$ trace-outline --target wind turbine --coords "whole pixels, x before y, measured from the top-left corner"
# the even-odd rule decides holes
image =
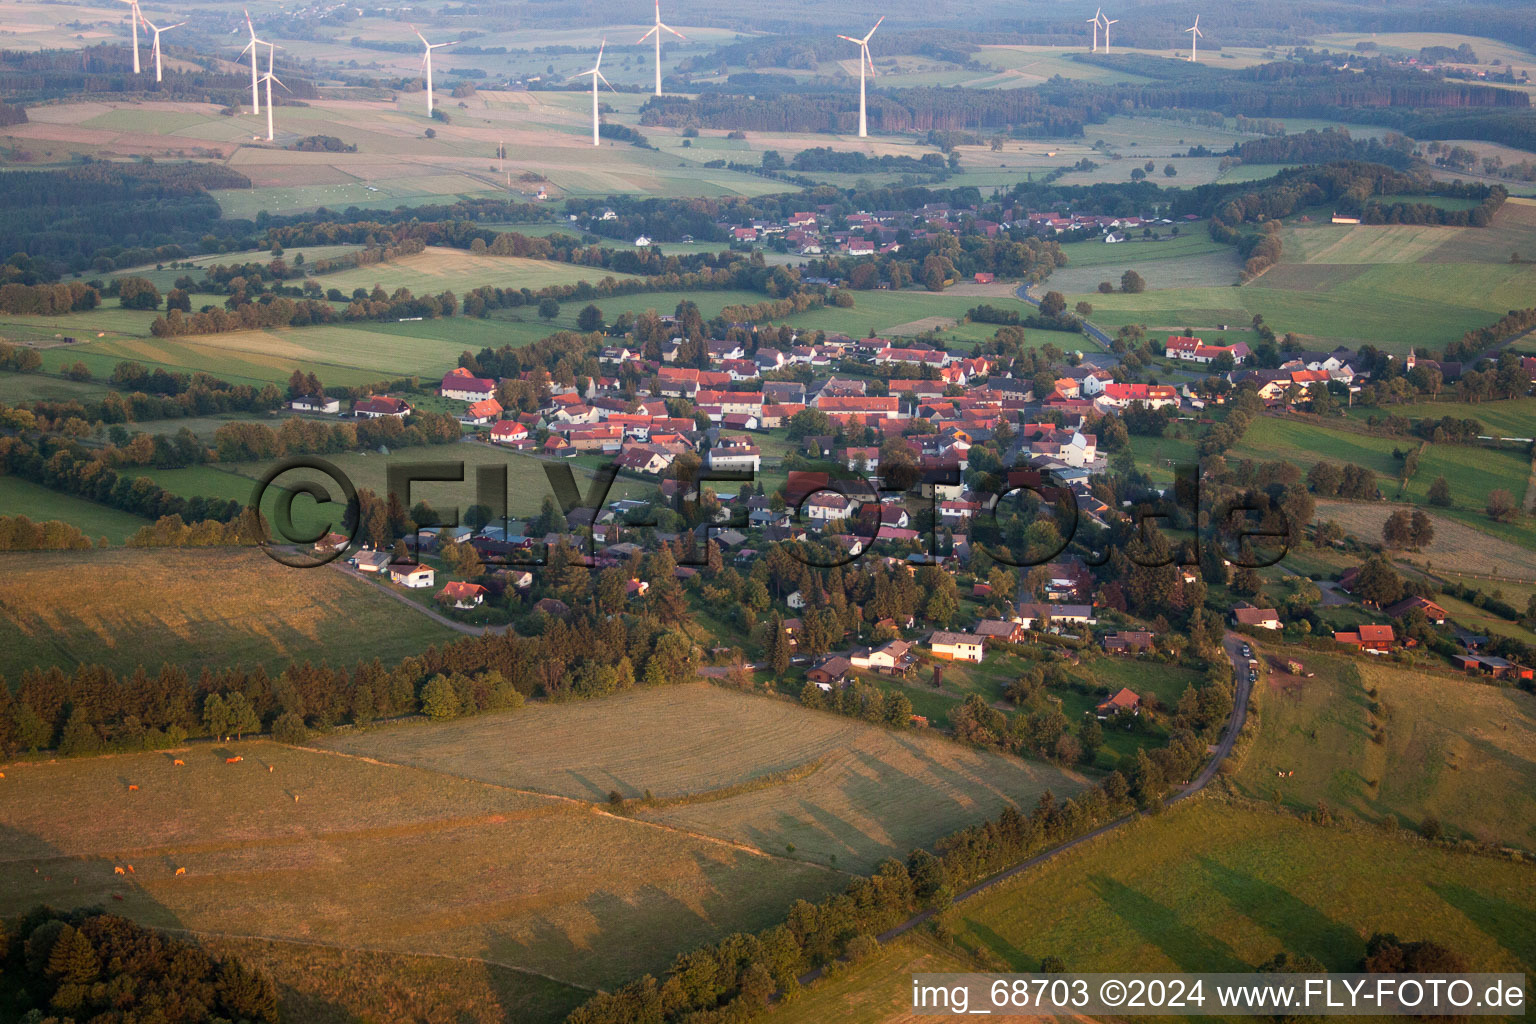
[[[662,96],[661,46],[662,32],[668,32],[680,39],[686,39],[684,35],[661,22],[659,11],[659,0],[655,0],[655,25],[638,40],[637,44],[642,43],[648,38],[655,36],[656,63],[655,96]]]
[[[275,82],[287,92],[287,87],[275,75],[273,69],[276,45],[271,43],[263,43],[269,47],[269,58],[267,71],[261,80],[265,83],[266,99],[267,131],[267,141],[274,141],[272,85]]]
[[[119,0],[130,5],[132,33],[133,69],[135,74],[141,73],[138,27],[143,17],[137,0]]]
[[[453,45],[453,41],[435,44],[429,43],[419,31],[410,26],[412,30],[422,42],[425,48],[423,64],[425,71],[427,113],[430,118],[434,109],[432,68],[432,50]]]
[[[1098,31],[1102,16],[1102,8],[1099,8],[1091,19],[1088,19],[1088,23],[1092,26],[1092,48],[1091,52],[1096,53],[1098,46]]]
[[[162,55],[160,37],[162,33],[186,24],[186,21],[162,27],[157,27],[140,13],[140,18],[146,28],[150,30],[153,34],[152,54],[155,66],[155,79],[158,84],[162,81]]]
[[[1104,18],[1102,23],[1104,31],[1104,44],[1106,54],[1110,52],[1110,35],[1109,30],[1111,25],[1118,23],[1119,18],[1113,20]]]
[[[860,49],[859,65],[860,69],[860,87],[859,138],[867,137],[866,82],[866,64],[870,75],[874,74],[874,67],[869,53],[868,42],[883,21],[883,14],[864,37],[856,38],[839,34],[838,38],[858,45]]]
[[[606,44],[606,38],[601,44],[593,69],[580,73],[574,77],[592,76],[592,99],[593,103],[592,114],[593,118],[592,135],[593,143],[595,147],[600,145],[599,126],[599,106],[598,85],[599,81],[608,86],[611,91],[616,91],[600,71],[601,60]]]
[[[243,56],[248,50],[251,55],[251,89],[253,113],[260,114],[261,108],[258,86],[258,52],[257,48],[262,42],[256,35],[248,11],[244,11],[250,38],[248,44],[240,51]]]
[[[1185,31],[1191,33],[1191,49],[1190,62],[1197,62],[1197,39],[1203,36],[1198,27],[1199,15],[1197,14],[1193,26]]]

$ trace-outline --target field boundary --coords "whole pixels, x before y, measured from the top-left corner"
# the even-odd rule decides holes
[[[293,745],[293,749],[358,761],[376,766],[415,771],[496,789],[528,797],[571,806],[596,816],[627,822],[691,838],[751,855],[820,868],[835,874],[856,877],[858,873],[774,853],[749,844],[609,810],[593,802],[563,795],[543,792],[402,762],[394,762],[359,754],[305,745]]]

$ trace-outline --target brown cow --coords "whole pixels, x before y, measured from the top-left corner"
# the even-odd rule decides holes
[[[113,898],[118,901],[123,901],[124,897],[120,894],[114,893]]]
[[[267,765],[269,773],[274,772],[275,770],[274,766],[270,765]]]
[[[127,787],[130,792],[134,792],[138,791],[139,787],[135,784],[131,784]]]
[[[174,759],[173,762],[173,766],[184,766],[184,761],[180,759]]]
[[[131,864],[127,866],[127,872],[130,874],[135,874],[134,868]]]
[[[299,798],[299,794],[294,794],[293,799],[295,803],[299,802],[300,796]]]
[[[226,758],[226,764],[232,764],[237,763],[243,761],[243,757],[239,756],[232,757]]]
[[[186,869],[183,867],[178,867],[175,871],[175,877],[184,876],[186,873]]]
[[[113,868],[116,875],[124,875],[125,871],[123,867],[119,866]]]

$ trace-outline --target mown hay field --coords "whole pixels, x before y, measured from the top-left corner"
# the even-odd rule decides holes
[[[887,1024],[928,1019],[910,1017],[912,970],[1036,971],[1045,956],[1061,956],[1068,971],[1248,971],[1281,951],[1317,957],[1331,973],[1356,969],[1368,939],[1377,930],[1442,943],[1465,957],[1475,970],[1530,972],[1536,965],[1536,940],[1528,923],[1536,913],[1536,870],[1531,866],[1438,848],[1368,828],[1315,826],[1283,812],[1252,809],[1208,799],[1182,805],[1067,853],[945,913],[954,942],[943,947],[912,935],[768,1014],[772,1024]]]
[[[515,1019],[550,1020],[572,990],[615,985],[643,972],[664,970],[676,953],[737,930],[761,928],[777,920],[797,897],[817,898],[847,882],[843,873],[608,814],[597,807],[426,771],[259,740],[227,745],[197,744],[177,751],[7,766],[0,812],[0,914],[16,914],[40,902],[64,906],[100,903],[150,925],[237,937],[317,944],[351,951],[475,958],[554,981],[562,991],[533,994],[545,1010]],[[351,983],[367,988],[385,981],[358,969]]]
[[[148,520],[123,511],[50,489],[24,479],[7,475],[0,477],[0,514],[8,516],[25,516],[36,522],[60,520],[78,527],[94,542],[104,537],[111,543],[121,543],[127,536],[150,524]]]
[[[1262,727],[1235,783],[1243,794],[1306,811],[1322,804],[1371,822],[1386,819],[1415,830],[1427,818],[1437,818],[1446,828],[1482,839],[1536,850],[1536,697],[1525,691],[1494,686],[1446,672],[1420,672],[1370,658],[1330,657],[1301,651],[1299,658],[1315,676],[1293,676],[1272,666],[1257,694]]]
[[[631,812],[645,819],[783,854],[853,870],[867,870],[885,856],[900,856],[968,823],[996,814],[1006,802],[1030,807],[1045,788],[1065,799],[1086,784],[1081,776],[1039,764],[963,748],[933,734],[890,731],[828,713],[808,713],[794,705],[699,684],[630,694],[580,705],[531,708],[517,714],[430,727],[382,730],[334,736],[325,745],[345,752],[588,801],[605,801],[613,791],[634,802]]]
[[[13,681],[27,667],[96,663],[127,673],[142,663],[153,669],[168,661],[195,673],[200,666],[264,666],[273,671],[300,659],[346,666],[360,659],[397,659],[452,637],[452,632],[362,583],[332,569],[300,570],[282,566],[259,551],[244,549],[97,549],[89,552],[8,552],[6,572],[0,575],[0,620],[8,640],[0,646],[0,674]]]

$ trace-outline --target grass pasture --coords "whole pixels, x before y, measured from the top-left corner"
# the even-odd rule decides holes
[[[0,648],[0,674],[13,680],[27,667],[97,663],[127,673],[142,663],[153,669],[165,661],[195,671],[202,665],[261,665],[273,671],[299,659],[345,666],[364,658],[397,659],[452,637],[450,631],[333,569],[297,570],[280,565],[256,550],[214,550],[125,549],[112,551],[7,553],[7,570],[0,579],[0,620],[9,639]]]
[[[1536,265],[1509,263],[1511,252],[1536,252],[1536,203],[1510,199],[1486,229],[1400,225],[1352,226],[1291,222],[1283,229],[1283,261],[1244,287],[1218,287],[1175,281],[1163,285],[1143,271],[1151,287],[1144,293],[1100,295],[1073,279],[1069,304],[1083,298],[1095,306],[1094,323],[1110,330],[1125,324],[1143,324],[1158,330],[1189,326],[1208,333],[1221,323],[1246,324],[1259,313],[1274,330],[1296,332],[1323,344],[1370,345],[1401,354],[1418,345],[1438,351],[1470,329],[1489,324],[1511,309],[1524,307],[1536,286]]]
[[[1417,828],[1426,816],[1438,818],[1446,827],[1486,840],[1536,849],[1536,697],[1523,691],[1492,686],[1442,672],[1428,673],[1365,659],[1323,656],[1308,651],[1301,658],[1315,677],[1296,677],[1270,667],[1259,689],[1260,731],[1235,783],[1240,793],[1306,811],[1322,803],[1370,822],[1388,818],[1407,828]],[[1386,735],[1383,743],[1372,737],[1378,730]],[[1278,771],[1294,771],[1294,776],[1279,778]]]
[[[1046,787],[1063,798],[1085,784],[1076,773],[964,748],[934,735],[892,732],[829,713],[808,713],[795,706],[701,684],[632,693],[577,705],[528,708],[518,714],[424,728],[391,729],[332,737],[325,746],[339,751],[578,800],[603,802],[612,791],[636,802],[630,811],[644,820],[745,845],[792,858],[861,871],[998,811],[1007,802],[1028,807]]]
[[[633,275],[611,273],[599,268],[541,260],[470,252],[454,248],[430,247],[422,253],[368,266],[328,274],[316,279],[328,288],[338,288],[348,296],[358,287],[371,289],[377,284],[389,293],[403,286],[419,294],[451,288],[458,294],[481,285],[509,288],[528,288],[534,292],[551,285],[574,284],[583,280],[595,283],[606,277],[625,280]]]
[[[613,986],[646,971],[660,972],[676,953],[736,930],[758,928],[778,919],[795,897],[817,897],[843,884],[843,875],[807,864],[757,855],[721,843],[616,817],[586,806],[433,773],[253,740],[225,748],[203,743],[175,753],[187,766],[173,767],[170,752],[8,766],[7,797],[0,811],[0,913],[15,914],[42,901],[64,906],[101,902],[148,924],[257,940],[318,944],[350,951],[484,960],[533,976],[518,986],[525,1011],[509,1019],[553,1021],[591,985]],[[399,984],[354,964],[347,982],[365,989]],[[225,754],[237,750],[245,761],[227,766]],[[130,864],[135,873],[116,877],[113,866]],[[130,797],[124,779],[141,788]]]
[[[1434,541],[1419,552],[1403,551],[1395,553],[1398,560],[1421,564],[1430,569],[1446,569],[1519,581],[1536,581],[1536,554],[1529,542],[1529,526],[1523,527],[1525,534],[1494,535],[1429,510],[1435,533]],[[1408,506],[1389,502],[1360,502],[1318,501],[1315,519],[1319,522],[1335,520],[1350,534],[1372,543],[1379,542],[1384,521],[1395,511]]]
[[[27,480],[7,475],[0,475],[0,514],[8,516],[25,516],[36,522],[59,520],[78,527],[93,541],[105,538],[112,543],[120,543],[142,527],[150,525],[150,521],[124,511],[50,489]]]
[[[1536,910],[1536,876],[1529,864],[1511,863],[1424,845],[1367,829],[1317,826],[1277,812],[1206,800],[1185,804],[1078,848],[945,913],[954,941],[941,945],[922,932],[909,933],[874,956],[770,1012],[772,1024],[893,1024],[923,1019],[910,1015],[913,971],[1036,971],[1044,956],[1060,956],[1069,971],[1248,971],[1280,951],[1317,957],[1330,972],[1355,970],[1370,935],[1380,930],[1440,942],[1464,955],[1476,970],[1531,970],[1536,958],[1528,922]]]

